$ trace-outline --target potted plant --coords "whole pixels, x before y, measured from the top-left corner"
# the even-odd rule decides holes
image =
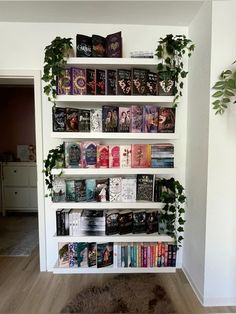
[[[160,219],[160,231],[174,238],[176,243],[178,247],[181,247],[181,243],[183,239],[182,233],[184,232],[184,225],[185,221],[183,217],[185,212],[184,205],[186,198],[184,194],[184,188],[177,179],[176,181],[173,177],[169,179],[161,178],[158,185],[159,187],[159,200],[165,204],[161,212]]]
[[[190,56],[194,50],[195,46],[190,39],[187,39],[185,35],[175,35],[169,34],[164,38],[160,38],[159,43],[156,50],[156,56],[162,61],[157,64],[157,69],[159,77],[159,95],[174,95],[173,105],[176,107],[180,97],[182,96],[182,90],[184,85],[183,80],[188,74],[184,69],[184,55]]]
[[[56,37],[51,43],[51,44],[45,47],[44,67],[42,79],[46,84],[44,87],[44,93],[48,96],[48,100],[54,102],[57,94],[57,80],[62,79],[65,73],[65,67],[67,58],[73,55],[72,38],[66,38]]]
[[[236,71],[227,69],[220,74],[219,81],[217,81],[213,87],[213,89],[217,91],[211,96],[215,98],[215,99],[212,104],[215,111],[215,114],[223,114],[228,107],[229,103],[234,102],[232,103],[236,103],[236,100],[234,99],[236,95]],[[236,60],[232,63],[235,64]]]
[[[43,171],[45,175],[45,181],[47,188],[50,192],[49,196],[50,195],[53,187],[54,176],[52,173],[52,169],[55,168],[63,168],[64,166],[64,145],[62,144],[55,148],[50,150],[48,154],[46,159],[44,161],[44,167]],[[46,196],[48,196],[47,193]]]

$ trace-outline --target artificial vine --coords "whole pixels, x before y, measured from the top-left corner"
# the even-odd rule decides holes
[[[187,75],[189,73],[184,70],[184,65],[183,58],[185,54],[190,58],[194,50],[195,46],[191,40],[187,39],[185,35],[175,35],[169,34],[164,38],[160,38],[159,43],[156,50],[156,56],[162,61],[157,65],[157,69],[159,76],[160,80],[164,81],[164,86],[166,90],[170,90],[173,84],[173,96],[174,94],[173,106],[176,107],[179,100],[182,95],[183,86],[184,86],[183,80]]]
[[[178,247],[182,247],[181,243],[183,239],[182,233],[184,232],[184,225],[185,221],[183,217],[185,212],[184,205],[186,198],[184,194],[184,189],[180,182],[172,178],[168,179],[162,178],[164,179],[160,179],[159,185],[161,190],[160,195],[160,201],[166,204],[165,205],[161,213],[160,220],[164,225],[164,227],[166,234],[174,238],[176,242]]]
[[[43,171],[45,175],[45,181],[47,188],[50,192],[50,196],[53,187],[54,175],[51,173],[53,168],[63,168],[64,164],[64,145],[62,144],[53,149],[51,149],[48,154],[47,157],[48,158],[44,160],[44,169]]]
[[[236,100],[233,101],[232,98],[236,96],[236,71],[229,70],[225,70],[220,74],[219,81],[217,81],[213,87],[216,91],[212,96],[212,97],[216,98],[215,99],[212,104],[215,111],[215,114],[223,114],[228,107],[229,103],[234,102],[232,103],[236,103]],[[236,60],[232,63],[235,64]]]
[[[66,61],[69,56],[70,56],[73,49],[72,42],[72,38],[66,38],[56,37],[51,43],[51,44],[45,47],[44,67],[44,71],[42,79],[46,84],[44,87],[44,93],[48,96],[48,100],[54,102],[57,94],[57,80],[64,77]]]

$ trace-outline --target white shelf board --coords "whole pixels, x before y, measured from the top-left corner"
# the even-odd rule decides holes
[[[173,174],[176,172],[176,168],[65,168],[61,169],[52,169],[51,173],[54,175],[70,176],[74,176],[101,175],[126,175],[147,174]]]
[[[149,234],[144,233],[142,234],[135,234],[131,233],[123,235],[110,235],[110,236],[103,234],[105,235],[84,235],[81,231],[81,235],[77,236],[54,236],[54,239],[58,242],[95,242],[99,243],[108,242],[173,242],[173,238],[167,235],[161,235],[157,233]]]
[[[156,202],[150,202],[138,201],[136,202],[85,202],[73,202],[53,203],[51,205],[53,209],[61,209],[59,208],[68,209],[102,209],[100,208],[112,209],[160,209],[164,207],[164,203]]]
[[[113,96],[107,95],[58,95],[56,99],[56,102],[62,102],[66,103],[67,102],[88,103],[123,103],[127,104],[128,103],[143,103],[147,104],[162,103],[172,103],[174,97],[172,96],[137,96],[129,95],[131,96],[115,95],[111,95]]]
[[[104,65],[104,66],[108,65],[112,65],[114,69],[122,65],[123,66],[127,65],[128,66],[138,66],[136,65],[143,66],[157,66],[158,62],[158,58],[92,58],[94,57],[86,58],[72,57],[67,60],[67,65],[77,65],[75,66],[84,65],[88,66],[90,65],[99,66]]]
[[[58,274],[81,274],[90,273],[94,274],[103,273],[172,273],[176,272],[176,267],[151,267],[145,268],[146,267],[139,268],[141,267],[135,268],[121,268],[109,267],[97,268],[93,267],[75,268],[63,268],[57,266],[53,268],[53,273]]]
[[[111,133],[101,132],[51,132],[51,137],[53,138],[70,139],[123,139],[128,140],[126,139],[151,140],[173,140],[177,139],[177,135],[174,133],[129,133],[115,132]]]

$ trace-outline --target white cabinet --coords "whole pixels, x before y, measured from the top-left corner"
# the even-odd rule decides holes
[[[37,211],[37,189],[36,168],[36,164],[29,162],[11,162],[7,163],[3,163],[2,166],[2,207],[3,215],[5,215],[7,211]]]

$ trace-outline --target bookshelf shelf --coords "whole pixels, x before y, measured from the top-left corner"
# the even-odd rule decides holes
[[[176,172],[176,168],[64,168],[62,169],[52,169],[52,174],[54,175],[71,176],[85,176],[112,175],[127,175],[146,174],[157,174],[155,175],[161,174],[159,175],[166,174],[173,174]]]
[[[124,133],[116,132],[112,133],[98,132],[89,132],[52,132],[51,135],[52,138],[71,139],[124,139],[124,135],[126,140],[130,139],[130,140],[134,139],[135,140],[175,140],[179,137],[174,133]]]

